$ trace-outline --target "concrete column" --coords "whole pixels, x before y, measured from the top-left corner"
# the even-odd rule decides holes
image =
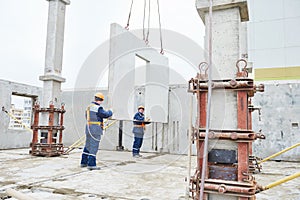
[[[39,77],[40,80],[44,82],[43,89],[43,98],[41,104],[42,107],[48,107],[51,100],[56,107],[60,107],[61,101],[61,83],[66,81],[62,76],[61,78],[62,65],[63,51],[64,33],[65,17],[65,13],[66,5],[70,5],[70,0],[48,0],[49,2],[48,18],[47,35],[46,53],[44,75]]]
[[[242,58],[241,54],[245,54],[245,49],[247,46],[245,38],[246,38],[246,26],[241,23],[248,20],[248,9],[246,0],[213,0],[212,37],[212,50],[213,60],[212,79],[216,80],[229,79],[235,79],[237,70],[236,63],[238,59]],[[212,98],[211,125],[211,129],[237,129],[237,124],[236,93],[232,91],[213,91]],[[209,0],[197,0],[196,4],[198,12],[204,24],[208,24],[208,18]],[[205,46],[207,50],[208,40],[207,36],[208,34],[208,28],[206,28]],[[224,112],[220,112],[221,109]],[[225,117],[230,116],[232,117]]]
[[[212,27],[212,62],[213,60],[212,77],[213,80],[235,79],[237,71],[236,62],[242,57],[241,52],[243,52],[246,46],[245,43],[245,37],[241,37],[241,34],[246,33],[245,28],[241,26],[241,22],[248,20],[248,15],[247,0],[213,0]],[[228,90],[213,90],[212,94],[210,125],[211,129],[221,130],[226,129],[233,130],[238,129],[237,110],[237,96],[236,91]],[[216,141],[209,141],[209,149],[233,150],[238,152],[238,146],[236,142],[228,140],[229,141],[223,140]],[[196,0],[196,6],[199,14],[204,24],[208,26],[209,14],[208,12],[209,8],[209,0]],[[209,199],[218,200],[216,199],[236,200],[240,198],[232,196],[209,194]],[[208,49],[208,42],[209,40],[208,35],[209,28],[206,26],[205,48]],[[208,51],[205,56],[208,62]]]
[[[220,79],[233,78],[235,77],[236,69],[235,64],[237,60],[241,58],[240,52],[242,48],[240,44],[242,43],[241,35],[240,34],[245,32],[241,30],[241,22],[249,20],[248,14],[247,1],[245,0],[213,0],[213,17],[212,21],[213,31],[212,36],[213,62],[214,66],[213,75],[213,79]],[[204,24],[207,24],[208,18],[209,0],[197,0],[196,4],[198,12]],[[209,38],[205,38],[206,49],[207,49],[208,39]],[[206,35],[208,35],[208,29],[206,29]]]

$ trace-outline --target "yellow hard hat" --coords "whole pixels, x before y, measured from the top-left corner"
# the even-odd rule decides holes
[[[140,105],[139,107],[138,105],[138,110],[141,109],[145,109],[144,106]]]
[[[100,93],[96,93],[95,96],[96,97],[101,99],[104,100],[104,95],[103,94],[99,92]]]

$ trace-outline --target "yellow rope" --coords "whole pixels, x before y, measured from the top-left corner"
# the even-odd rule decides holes
[[[105,130],[117,122],[117,120],[115,120],[103,128]]]
[[[300,177],[300,172],[294,174],[279,180],[273,183],[269,184],[262,189],[266,190],[272,188],[286,182],[296,178]]]
[[[33,133],[33,130],[28,127],[24,124],[23,123],[21,120],[17,119],[14,115],[9,112],[5,110],[3,111],[6,113],[17,122],[23,126],[24,128],[32,133]]]
[[[83,136],[70,146],[68,148],[65,152],[65,154],[70,152],[76,148],[77,148],[82,145],[85,141],[85,135],[83,135]],[[109,124],[102,129],[105,130],[117,122],[117,120],[115,120]],[[105,123],[109,120],[107,118],[103,123]]]
[[[300,143],[298,143],[294,145],[283,150],[268,157],[258,162],[258,164],[262,164],[261,163],[271,159],[278,156],[279,155],[280,155],[298,146],[300,146]]]

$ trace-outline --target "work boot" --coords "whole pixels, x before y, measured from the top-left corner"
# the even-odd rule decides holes
[[[95,166],[87,166],[87,169],[92,170],[100,170],[102,168]]]
[[[80,164],[82,164],[79,166],[83,167],[86,167],[88,162],[88,158],[89,152],[86,147],[85,147],[82,153],[81,160]]]

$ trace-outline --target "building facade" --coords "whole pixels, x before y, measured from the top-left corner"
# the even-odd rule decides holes
[[[253,63],[253,72],[256,83],[263,83],[265,86],[265,93],[256,94],[252,101],[254,105],[260,108],[260,112],[254,112],[253,117],[253,128],[257,131],[261,130],[266,136],[266,140],[260,140],[255,142],[254,147],[254,154],[260,157],[264,158],[300,142],[300,131],[299,127],[300,119],[300,41],[299,33],[300,29],[300,0],[248,0],[249,13],[248,32],[248,61]],[[300,161],[300,148],[295,148],[273,159],[276,160],[289,160]]]

